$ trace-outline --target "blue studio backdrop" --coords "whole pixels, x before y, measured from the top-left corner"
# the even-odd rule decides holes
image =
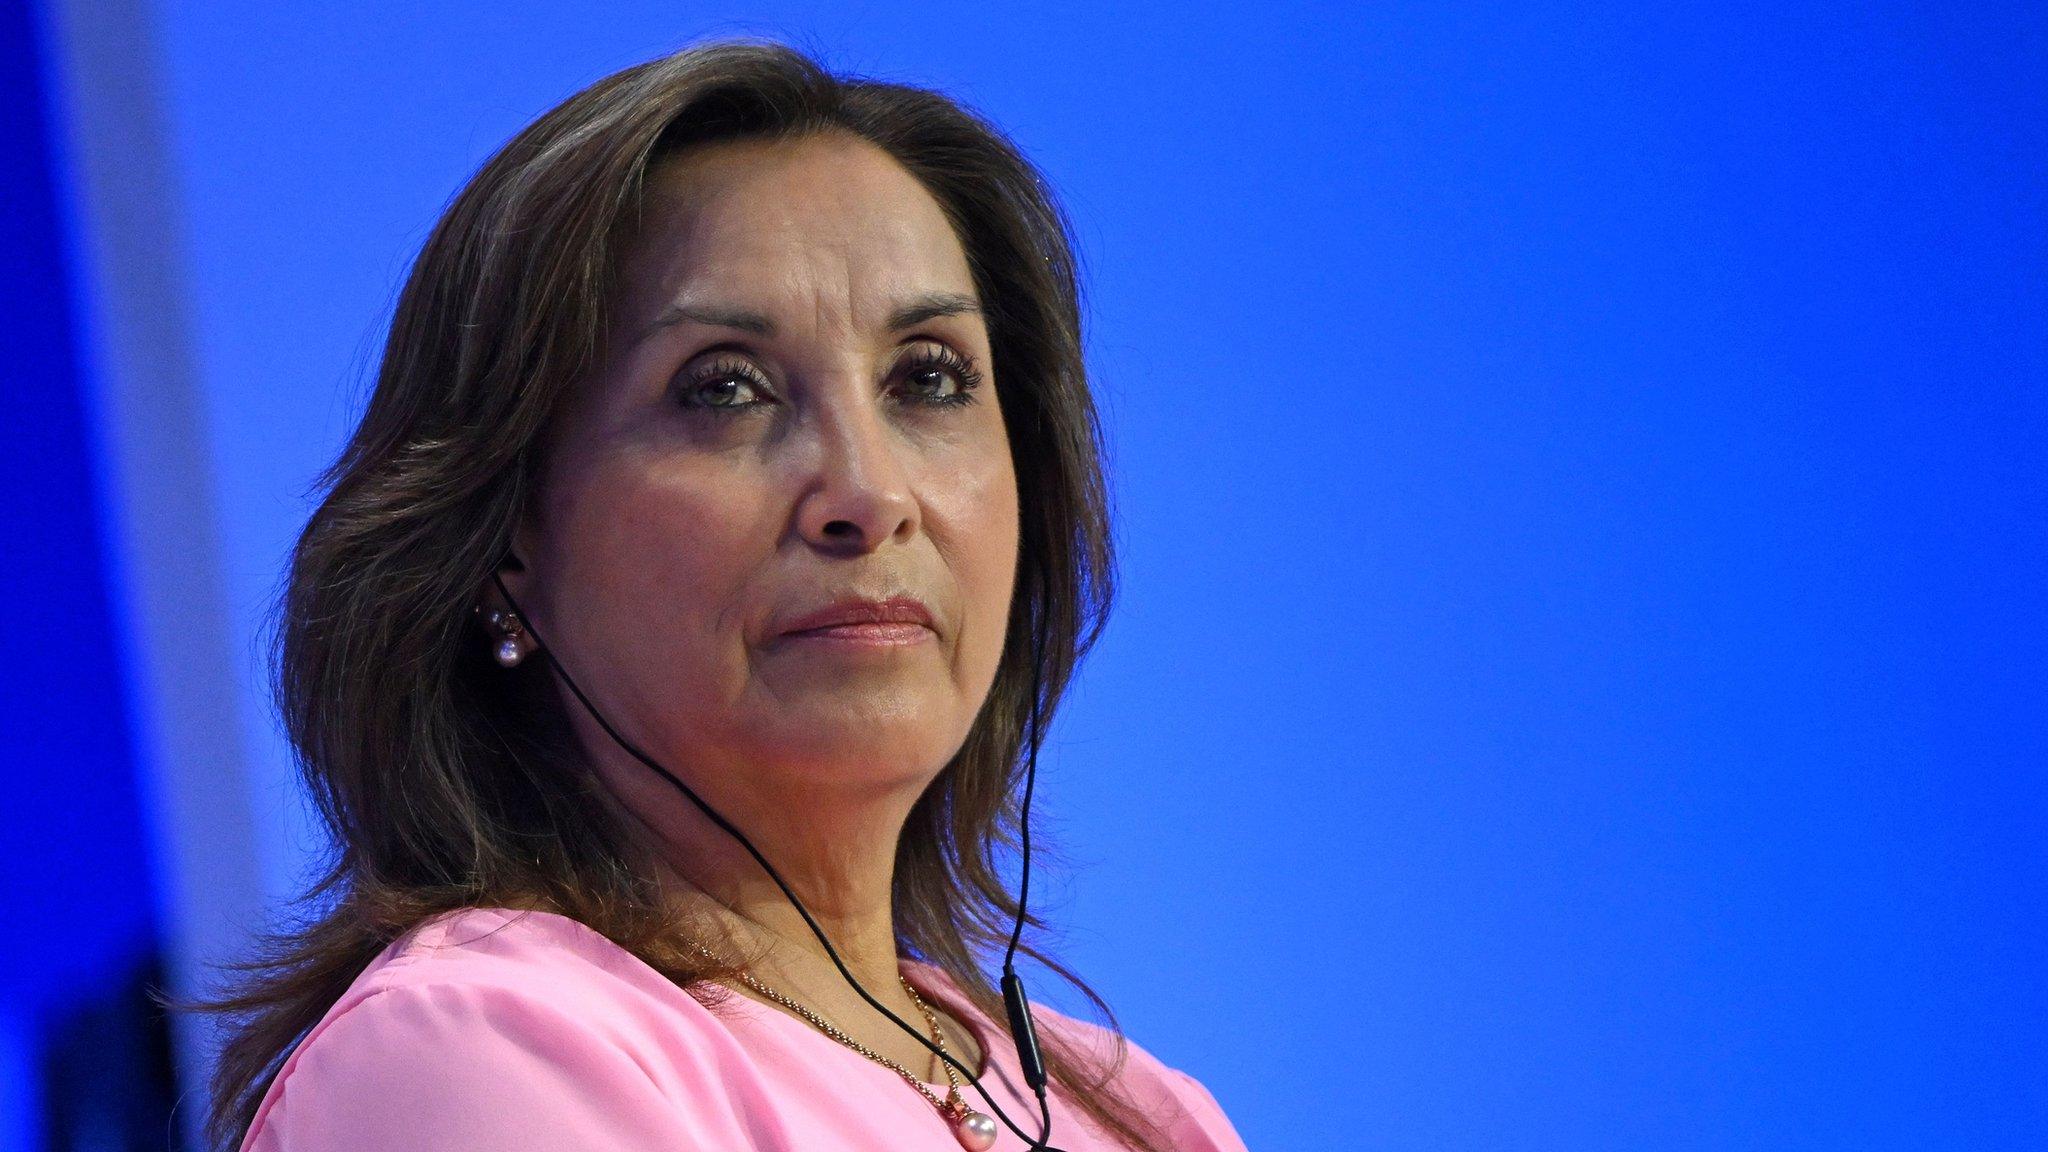
[[[943,87],[1005,125],[1066,197],[1086,260],[1090,354],[1107,426],[1122,553],[1122,603],[1049,737],[1042,805],[1067,864],[1050,891],[1065,955],[1106,994],[1137,1041],[1208,1083],[1254,1149],[2024,1149],[2048,1147],[2048,599],[2048,11],[2037,4],[1639,4],[1119,5],[399,3],[303,6],[235,0],[37,0],[0,8],[0,335],[0,604],[5,606],[0,781],[7,947],[0,950],[0,1150],[173,1146],[190,1138],[211,1039],[187,1020],[163,1027],[146,992],[192,993],[296,889],[317,846],[267,703],[263,623],[313,482],[359,411],[400,276],[442,205],[491,150],[544,109],[603,74],[711,33],[793,39],[842,69]]]

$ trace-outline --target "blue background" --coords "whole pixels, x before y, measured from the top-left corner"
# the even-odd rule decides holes
[[[2048,14],[2037,5],[1741,4],[1030,5],[280,4],[45,0],[5,10],[0,563],[6,941],[0,952],[0,1150],[37,1148],[46,1131],[40,1057],[55,1019],[154,950],[182,988],[295,888],[312,841],[266,701],[260,628],[310,487],[358,411],[400,277],[441,206],[492,149],[542,110],[604,74],[710,33],[791,37],[839,68],[943,87],[1002,123],[1049,173],[1078,223],[1123,546],[1124,602],[1049,740],[1043,811],[1069,865],[1053,892],[1069,958],[1106,993],[1137,1041],[1208,1083],[1254,1149],[2015,1149],[2048,1147],[2048,394]],[[228,702],[204,746],[175,720],[209,691]],[[139,405],[184,422],[152,440],[118,415]],[[211,662],[165,658],[165,637],[210,646]],[[166,587],[166,552],[206,577]],[[206,1043],[183,1038],[188,1076]]]

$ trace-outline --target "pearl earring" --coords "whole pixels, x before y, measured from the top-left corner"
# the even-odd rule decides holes
[[[494,657],[501,666],[508,668],[517,666],[525,657],[525,650],[521,641],[526,633],[515,614],[499,610],[492,610],[485,616],[487,627],[499,637],[494,649]],[[480,605],[476,611],[482,615],[485,611]]]

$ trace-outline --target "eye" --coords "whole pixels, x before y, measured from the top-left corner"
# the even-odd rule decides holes
[[[675,390],[678,402],[684,407],[702,409],[722,414],[736,414],[763,404],[768,384],[757,368],[743,360],[721,359],[687,371],[679,381]]]
[[[982,376],[970,359],[944,345],[930,344],[921,347],[902,363],[899,372],[916,396],[916,403],[934,406],[963,406],[977,401],[973,391],[982,382]]]

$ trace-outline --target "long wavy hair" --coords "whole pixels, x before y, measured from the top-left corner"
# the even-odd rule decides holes
[[[542,437],[565,394],[602,362],[618,257],[640,216],[646,174],[686,148],[728,140],[850,133],[889,153],[936,198],[963,246],[986,317],[1020,497],[1020,560],[1006,641],[992,689],[962,746],[911,811],[896,851],[893,927],[902,952],[937,966],[999,1027],[1005,1016],[983,966],[1004,942],[1017,907],[999,869],[1017,847],[1019,786],[1035,683],[1042,717],[1052,716],[1076,665],[1099,635],[1112,599],[1112,540],[1097,418],[1083,366],[1079,292],[1070,227],[1045,180],[998,128],[938,92],[830,73],[797,49],[747,38],[703,43],[605,77],[540,117],[489,159],[447,208],[409,271],[367,409],[341,457],[321,478],[324,497],[297,542],[274,624],[278,705],[333,848],[286,928],[267,936],[210,1009],[226,1018],[226,1041],[212,1089],[208,1136],[223,1149],[239,1142],[287,1055],[384,947],[429,916],[463,907],[501,904],[551,909],[592,927],[688,990],[720,974],[684,945],[638,844],[579,748],[544,660],[508,672],[492,662],[472,611],[537,480]],[[1163,1137],[1113,1082],[1125,1049],[1106,1005],[1063,965],[1029,943],[1023,950],[1080,989],[1118,1037],[1110,1053],[1075,1051],[1047,1036],[1052,1088],[1131,1148],[1158,1150]]]

